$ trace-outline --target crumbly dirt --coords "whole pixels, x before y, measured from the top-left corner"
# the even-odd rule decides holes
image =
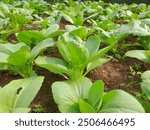
[[[127,59],[116,61],[112,61],[107,63],[88,74],[88,77],[93,81],[99,80],[103,80],[105,84],[105,90],[108,91],[115,89],[121,89],[131,93],[136,92],[141,92],[141,90],[139,84],[141,82],[140,73],[144,72],[145,71],[150,68],[150,65],[145,64],[142,62],[138,60],[130,58],[125,58]]]
[[[58,81],[66,80],[61,76],[60,75],[56,75],[44,69],[39,69],[38,71],[38,75],[44,76],[45,78],[45,79],[41,88],[34,100],[31,105],[31,108],[35,108],[37,106],[41,106],[42,109],[44,109],[44,112],[54,113],[58,113],[59,112],[57,106],[54,101],[52,94],[51,86],[53,82]]]
[[[11,74],[9,71],[3,71],[1,72],[0,73],[0,86],[2,86],[2,87],[9,83],[11,81],[16,79],[20,79],[21,77],[20,76]]]

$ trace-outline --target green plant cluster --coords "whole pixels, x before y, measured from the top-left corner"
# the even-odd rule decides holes
[[[62,75],[67,80],[54,82],[52,85],[53,98],[58,106],[60,112],[91,113],[112,113],[116,112],[121,113],[146,112],[150,112],[150,75],[149,71],[144,72],[141,76],[142,79],[141,88],[143,92],[139,99],[126,92],[118,89],[107,92],[104,91],[104,81],[98,80],[93,83],[85,76],[94,69],[110,61],[112,58],[111,54],[115,56],[122,55],[121,50],[124,54],[125,48],[132,46],[139,46],[144,50],[130,50],[124,55],[138,59],[150,64],[150,6],[145,4],[136,5],[136,4],[129,5],[123,4],[109,4],[102,1],[97,2],[85,1],[84,2],[80,1],[66,0],[63,2],[50,4],[42,0],[21,0],[23,1],[2,0],[0,3],[0,71],[8,71],[15,75],[20,75],[23,79],[14,80],[2,88],[0,88],[0,112],[29,112],[29,105],[36,95],[42,85],[44,78],[43,76],[38,76],[38,72],[35,68],[40,67],[50,71],[53,73]],[[134,43],[126,43],[126,39],[131,36],[138,37],[138,41]],[[60,57],[55,57],[50,55],[46,55],[47,51],[52,51],[52,50],[58,53]]]

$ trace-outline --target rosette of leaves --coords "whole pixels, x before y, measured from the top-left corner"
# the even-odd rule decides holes
[[[113,44],[111,45],[101,49],[99,49],[100,47],[100,41],[98,36],[90,36],[87,40],[86,42],[82,41],[81,38],[76,35],[67,32],[63,35],[59,37],[58,42],[58,48],[59,52],[63,58],[63,59],[43,56],[39,56],[35,61],[36,64],[41,67],[47,69],[52,72],[58,74],[64,75],[68,77],[70,79],[75,79],[84,75],[85,75],[93,69],[109,61],[111,59],[105,58],[101,58],[115,45]]]
[[[108,92],[104,92],[104,85],[103,81],[99,80],[94,83],[91,82],[88,78],[82,77],[73,81],[56,82],[52,84],[52,90],[54,99],[59,108],[60,112],[67,113],[141,113],[145,112],[141,104],[132,96],[126,92],[122,90],[113,90]]]
[[[36,75],[33,69],[32,70],[33,64],[33,62],[35,58],[39,55],[39,53],[46,49],[46,48],[54,45],[54,41],[50,38],[48,38],[39,43],[32,49],[30,47],[23,43],[13,44],[8,43],[6,44],[0,44],[0,70],[11,70],[14,74],[18,74],[25,78],[25,77],[29,77],[35,75]]]
[[[59,26],[58,24],[54,24],[52,25],[46,29],[41,31],[34,30],[30,30],[19,32],[17,36],[17,40],[20,42],[22,42],[30,46],[38,44],[40,42],[45,39],[49,38],[53,38],[57,37],[61,35],[66,31],[64,30],[59,30]]]

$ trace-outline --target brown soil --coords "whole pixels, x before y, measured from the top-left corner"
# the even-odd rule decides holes
[[[10,81],[21,78],[21,77],[17,75],[18,76],[13,75],[7,71],[3,72],[0,72],[0,86],[4,86],[10,82]]]
[[[65,29],[65,25],[67,24],[61,23],[59,25],[59,30],[64,30]]]
[[[125,41],[127,43],[135,43],[139,41],[137,36],[133,36],[131,35],[127,37]]]
[[[116,17],[114,20],[114,23],[117,24],[122,24],[124,21],[120,18]]]
[[[56,75],[44,69],[39,69],[38,71],[38,75],[41,75],[45,77],[45,79],[41,88],[34,100],[31,105],[31,108],[35,108],[37,106],[41,106],[42,110],[43,108],[45,112],[55,113],[59,112],[57,106],[54,101],[52,94],[51,86],[53,82],[58,81],[66,80],[61,76],[60,75]]]
[[[139,84],[141,81],[140,74],[137,73],[141,73],[147,70],[148,69],[150,69],[150,65],[145,64],[142,62],[138,60],[130,58],[126,58],[125,60],[116,61],[112,61],[93,71],[89,74],[88,73],[88,77],[93,81],[98,80],[103,80],[105,84],[105,90],[108,91],[115,89],[122,89],[126,91],[131,93],[136,92],[141,92]],[[131,66],[133,70],[133,71],[130,70]],[[133,76],[134,71],[136,74]]]
[[[12,43],[16,43],[17,41],[16,35],[15,34],[11,34],[8,39],[8,41]]]

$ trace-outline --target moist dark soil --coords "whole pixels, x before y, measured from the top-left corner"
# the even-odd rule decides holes
[[[67,24],[61,23],[59,25],[59,30],[64,30],[65,29],[65,25]]]
[[[0,86],[2,86],[2,87],[9,83],[11,81],[16,79],[20,79],[21,77],[17,75],[18,76],[11,74],[11,73],[7,71],[2,71],[4,72],[0,72]]]
[[[105,84],[105,91],[109,91],[115,89],[121,89],[126,91],[132,94],[132,93],[137,92],[141,92],[141,90],[139,84],[141,81],[140,74],[137,74],[143,72],[146,70],[150,70],[150,65],[144,63],[138,60],[130,58],[127,58],[120,60],[111,61],[96,69],[87,75],[93,82],[97,80],[103,80]],[[60,81],[65,80],[62,76],[54,74],[44,69],[42,69],[38,67],[34,68],[37,70],[38,75],[46,76],[45,77],[45,79],[41,88],[37,95],[30,106],[32,109],[31,113],[37,106],[42,108],[42,111],[40,112],[54,113],[58,113],[59,111],[53,99],[51,88],[52,83],[56,81]],[[0,86],[3,86],[7,84],[11,81],[15,79],[19,79],[22,77],[18,76],[15,76],[12,74],[8,72],[1,72],[0,75]],[[57,57],[55,54],[53,55],[56,57]],[[136,73],[134,76],[133,73]]]
[[[61,76],[60,75],[56,75],[44,69],[39,69],[38,71],[38,75],[41,75],[45,77],[45,79],[41,88],[34,100],[31,105],[32,110],[33,109],[37,107],[35,106],[40,106],[43,110],[44,108],[44,112],[57,113],[59,112],[57,106],[54,101],[52,94],[51,86],[53,82],[58,81],[66,80]]]
[[[9,42],[13,43],[17,42],[17,39],[15,34],[11,34],[8,39]]]
[[[115,89],[121,89],[126,91],[130,93],[137,92],[141,92],[140,85],[139,83],[141,82],[140,74],[147,70],[148,69],[150,69],[150,65],[145,64],[142,62],[136,59],[129,58],[125,58],[127,59],[117,61],[113,61],[109,62],[106,64],[96,69],[87,75],[93,81],[99,80],[103,80],[105,84],[105,91],[109,91]]]

